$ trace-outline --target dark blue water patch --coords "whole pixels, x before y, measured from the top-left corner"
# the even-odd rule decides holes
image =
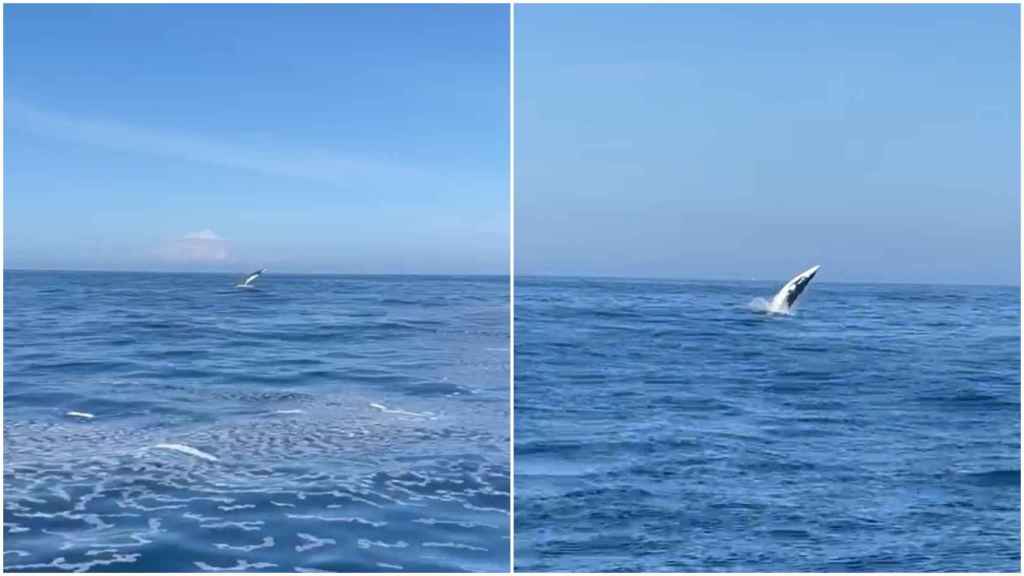
[[[764,283],[736,283],[528,278],[516,282],[516,569],[531,571],[1016,571],[1020,569],[1019,294],[1017,288],[934,286],[811,284],[794,316],[762,315],[748,305],[756,298],[768,298],[777,287]]]
[[[1016,470],[996,470],[967,474],[965,479],[969,482],[980,486],[993,487],[1014,487],[1019,488],[1021,480],[1020,469]]]
[[[231,275],[6,272],[4,471],[5,570],[10,571],[362,571],[507,571],[509,535],[508,404],[508,278],[299,276],[265,274],[256,290],[239,290]]]
[[[474,393],[473,389],[465,386],[449,382],[425,382],[407,385],[405,388],[406,393],[415,396],[431,396],[440,395],[444,396],[470,394]]]

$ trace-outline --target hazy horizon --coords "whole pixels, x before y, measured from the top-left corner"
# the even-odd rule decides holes
[[[218,269],[199,269],[185,270],[163,269],[112,269],[90,268],[17,268],[5,267],[2,272],[57,273],[89,273],[112,274],[166,274],[171,275],[178,274],[187,275],[194,274],[240,276],[244,277],[257,269],[236,270]],[[322,270],[314,271],[273,270],[267,269],[264,275],[272,278],[274,275],[285,276],[428,276],[451,277],[508,277],[508,273],[400,273],[382,272],[366,273]]]
[[[795,272],[788,276],[775,278],[709,277],[674,276],[634,276],[587,274],[570,275],[558,274],[516,274],[515,279],[572,279],[662,281],[674,282],[747,283],[771,283],[776,281],[780,286],[797,274]],[[45,268],[17,268],[5,267],[2,272],[62,273],[161,274],[202,274],[243,276],[254,270],[199,269],[189,270],[131,269],[67,268],[63,269]],[[451,277],[485,277],[508,278],[510,273],[409,273],[381,272],[367,273],[323,270],[313,271],[274,270],[267,269],[267,275],[296,276],[428,276]],[[885,281],[847,280],[830,280],[819,276],[814,280],[814,284],[886,285],[967,286],[1021,288],[1020,282],[1008,284],[1000,283]],[[825,276],[824,267],[821,275]]]
[[[508,269],[508,7],[497,5],[237,5],[9,5],[5,7],[5,265],[17,268],[76,269],[244,270],[265,267],[298,271],[341,270],[362,273],[502,273]]]
[[[787,279],[816,263],[823,265],[820,281],[1020,285],[1019,7],[1010,5],[525,5],[516,10],[516,272],[528,275]]]
[[[613,275],[584,274],[572,275],[548,274],[516,274],[516,279],[530,279],[534,278],[553,279],[591,279],[657,281],[725,283],[731,282],[742,283],[778,283],[780,288],[786,282],[796,275],[798,270],[787,276],[750,278],[736,277],[707,277],[685,276],[635,276]],[[825,272],[823,267],[822,272],[813,280],[813,284],[885,285],[958,286],[972,286],[995,287],[1020,288],[1021,283],[1010,284],[992,283],[948,282],[883,281],[855,280],[830,280],[823,278]]]

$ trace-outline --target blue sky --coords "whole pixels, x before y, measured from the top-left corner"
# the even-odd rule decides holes
[[[823,265],[819,280],[884,282],[1019,283],[1019,14],[1017,6],[518,6],[516,12],[516,274],[598,275],[783,280],[815,263]]]
[[[265,266],[281,272],[401,273],[507,273],[508,254],[508,8],[503,6],[116,6],[7,5],[5,9],[5,267],[32,268],[238,271]]]

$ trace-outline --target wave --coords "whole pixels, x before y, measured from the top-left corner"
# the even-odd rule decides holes
[[[969,482],[976,485],[988,487],[1019,487],[1021,480],[1021,473],[1019,469],[1006,469],[1002,470],[994,470],[976,473],[970,473],[965,475]]]
[[[397,409],[392,409],[378,403],[370,403],[369,406],[382,412],[388,414],[395,414],[419,417],[434,418],[433,414],[429,412],[420,413]]]
[[[218,458],[210,454],[189,446],[181,444],[168,444],[162,443],[154,446],[154,448],[176,451],[185,454],[205,460],[214,462],[218,461]]]

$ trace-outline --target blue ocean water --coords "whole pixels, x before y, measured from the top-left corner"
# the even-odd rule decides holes
[[[212,274],[77,273],[7,271],[4,294],[4,565],[6,570],[189,571],[215,570],[450,571],[507,570],[509,561],[508,278],[265,275],[253,290],[234,289],[238,277]]]
[[[518,570],[785,571],[1018,571],[1020,567],[1020,304],[1018,288],[839,284],[822,281],[827,269],[808,288],[792,316],[765,315],[750,302],[770,297],[780,284],[524,278],[516,281],[515,563]]]

